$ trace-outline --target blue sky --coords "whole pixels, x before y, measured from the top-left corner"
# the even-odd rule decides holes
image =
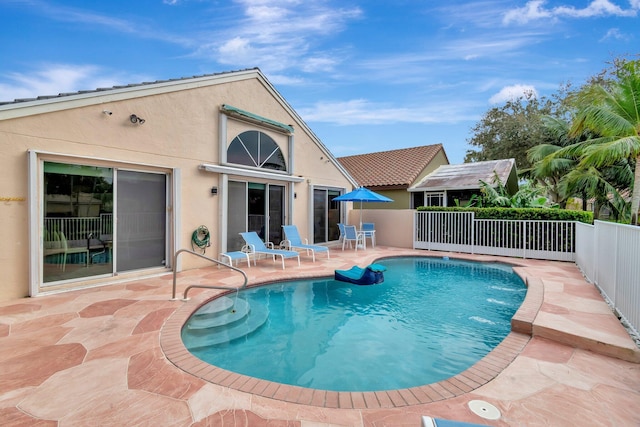
[[[180,0],[92,1],[0,0],[0,97],[3,101],[128,84],[259,67],[333,154],[338,157],[442,142],[451,163],[462,163],[472,128],[486,111],[527,90],[546,97],[568,81],[576,87],[605,68],[614,57],[640,54],[640,0],[423,1],[417,0]]]

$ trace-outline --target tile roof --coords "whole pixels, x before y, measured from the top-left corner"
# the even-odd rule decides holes
[[[357,155],[341,157],[337,159],[358,183],[362,186],[375,188],[375,187],[388,189],[409,187],[440,151],[444,151],[442,144],[430,145]]]
[[[443,165],[422,179],[420,183],[416,184],[411,190],[441,190],[480,189],[480,179],[490,184],[494,181],[494,173],[497,173],[503,185],[506,185],[509,176],[516,166],[514,159],[503,159],[497,160],[451,165]]]

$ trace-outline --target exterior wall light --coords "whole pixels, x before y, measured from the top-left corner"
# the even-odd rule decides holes
[[[140,124],[144,124],[146,120],[134,114],[131,114],[129,118],[131,122],[131,123],[136,124],[136,123]]]

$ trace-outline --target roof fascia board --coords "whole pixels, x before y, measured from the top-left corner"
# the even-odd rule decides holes
[[[412,192],[426,192],[443,191],[447,191],[470,190],[480,190],[481,186],[461,186],[459,187],[426,187],[408,188],[407,191]]]
[[[149,96],[154,95],[198,88],[254,78],[260,75],[259,70],[253,69],[222,74],[150,83],[118,88],[90,91],[82,93],[68,95],[0,105],[0,120],[10,119],[76,108]]]

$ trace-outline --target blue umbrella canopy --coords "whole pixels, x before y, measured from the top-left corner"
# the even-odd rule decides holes
[[[333,200],[338,201],[348,201],[371,202],[393,202],[393,200],[385,196],[368,189],[364,187],[360,187],[350,192],[345,194],[344,194],[333,199]]]
[[[368,189],[364,187],[360,187],[350,192],[334,198],[333,201],[343,201],[360,202],[360,230],[362,227],[362,202],[393,202],[393,200],[385,196]]]

